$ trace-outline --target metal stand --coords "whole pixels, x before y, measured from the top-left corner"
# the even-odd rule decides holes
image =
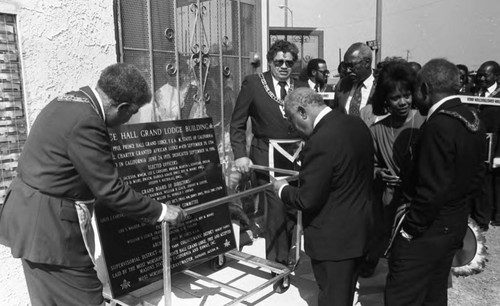
[[[265,288],[277,282],[290,274],[291,270],[287,267],[281,264],[235,250],[226,252],[223,256],[261,268],[267,269],[277,275],[249,291],[245,291],[235,287],[223,283],[190,270],[186,270],[181,273],[228,290],[240,295],[240,296],[224,306],[235,305],[259,292]],[[165,306],[172,306],[172,300],[170,258],[169,227],[167,223],[163,222],[161,226],[162,232],[163,274],[163,289],[162,293]],[[187,214],[192,214],[210,208],[227,203],[239,198],[260,193],[265,196],[264,190],[274,187],[272,182],[264,185],[201,204],[195,207],[186,209]],[[140,290],[120,298],[112,298],[104,289],[104,295],[111,305],[133,306],[142,305],[148,305],[155,306],[159,305],[144,300]],[[298,253],[300,249],[300,233],[301,227],[298,226],[297,234],[296,257],[298,262]],[[293,175],[285,179],[289,182],[298,178],[298,172],[285,170],[287,174]],[[148,290],[144,290],[144,295],[150,295],[153,288],[160,286],[162,282],[158,281]],[[271,168],[263,167],[267,169],[258,169],[261,170],[268,170]],[[281,171],[281,169],[272,169],[275,171]],[[160,292],[160,288],[153,292]],[[261,168],[259,166],[252,168]],[[298,218],[300,221],[301,214]]]

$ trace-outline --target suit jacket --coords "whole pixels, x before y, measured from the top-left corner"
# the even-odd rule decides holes
[[[0,236],[5,244],[10,246],[14,257],[26,259],[33,262],[65,266],[91,266],[92,262],[84,245],[74,201],[96,199],[96,205],[106,205],[115,210],[144,222],[155,224],[161,213],[161,203],[143,196],[126,185],[120,179],[112,158],[110,141],[101,109],[91,89],[87,87],[75,92],[71,92],[54,99],[41,112],[33,125],[20,157],[17,170],[19,175],[9,188],[0,217]]]
[[[496,157],[496,158],[500,158],[500,143],[498,140],[500,132],[500,106],[491,106],[485,105],[480,108],[479,116],[485,125],[487,133],[493,133],[492,152],[492,159]],[[494,98],[500,98],[500,92],[499,92],[492,96]],[[492,161],[490,159],[490,164]]]
[[[250,150],[250,158],[254,163],[266,166],[269,164],[268,159],[269,139],[290,139],[299,138],[298,132],[292,130],[290,125],[283,115],[278,102],[272,99],[264,87],[258,74],[247,76],[244,80],[233,111],[230,127],[230,140],[235,159],[247,156],[247,138],[246,133],[247,121],[250,116],[251,120],[253,137]],[[270,91],[276,96],[272,79],[271,72],[262,73]],[[294,80],[294,87],[308,87],[307,83],[302,81]]]
[[[333,109],[338,109],[345,114],[346,110],[345,107],[350,93],[352,89],[358,83],[354,83],[350,77],[344,77],[338,82],[335,88],[335,96],[333,101],[328,105]],[[371,103],[371,98],[374,92],[375,86],[375,79],[374,83],[369,94],[367,105]]]
[[[480,193],[485,172],[484,159],[486,149],[484,128],[466,105],[461,103],[459,98],[447,101],[438,108],[421,128],[419,138],[414,151],[416,155],[414,159],[415,167],[415,175],[410,179],[413,197],[409,211],[403,224],[404,231],[415,237],[420,236],[432,226],[453,229],[458,236],[465,234],[471,204],[475,197]],[[446,114],[441,111],[454,113],[455,115]]]
[[[370,131],[360,118],[343,114],[337,110],[333,110],[320,120],[304,147],[302,164],[299,176],[299,187],[285,186],[280,194],[284,203],[303,211],[303,219],[306,253],[315,260],[339,260],[359,257],[365,254],[368,240],[373,233],[374,227],[373,161],[374,151]]]

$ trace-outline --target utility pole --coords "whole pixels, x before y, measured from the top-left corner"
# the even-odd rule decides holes
[[[287,27],[288,27],[288,14],[287,9],[282,10],[284,11],[284,26]],[[284,7],[287,8],[288,8],[288,0],[284,0]]]
[[[377,47],[375,50],[375,65],[379,63],[381,61],[382,41],[382,0],[377,0],[376,5],[376,37]]]

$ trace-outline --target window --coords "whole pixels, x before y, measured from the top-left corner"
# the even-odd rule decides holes
[[[5,14],[0,13],[0,203],[3,203],[6,191],[16,174],[17,163],[22,147],[25,142],[27,136],[25,111],[23,103],[20,57],[18,43],[18,36],[15,15]]]

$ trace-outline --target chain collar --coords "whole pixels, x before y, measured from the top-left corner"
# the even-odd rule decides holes
[[[283,100],[279,99],[271,90],[268,85],[262,73],[259,73],[258,75],[265,90],[271,99],[277,103],[283,108],[284,107],[284,103]],[[288,93],[292,92],[294,88],[294,82],[292,78],[290,78],[290,87],[288,91]]]
[[[474,117],[474,121],[475,122],[471,123],[465,118],[463,116],[456,112],[444,110],[441,110],[437,113],[441,113],[458,119],[463,122],[467,129],[468,129],[472,132],[477,132],[479,129],[480,120],[476,112],[472,112],[472,113]]]

